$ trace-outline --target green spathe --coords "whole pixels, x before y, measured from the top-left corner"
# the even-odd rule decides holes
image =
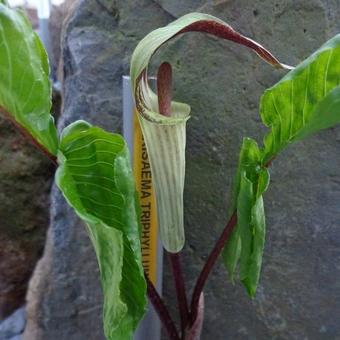
[[[51,104],[51,87],[49,79],[49,67],[47,55],[40,40],[23,14],[18,10],[11,9],[0,2],[0,111],[8,115],[10,119],[27,131],[39,144],[51,154],[56,156],[58,144],[57,133],[53,118],[50,114]]]
[[[139,213],[138,202],[126,143],[120,135],[108,133],[83,121],[77,121],[64,129],[61,138],[58,160],[60,164],[56,174],[56,182],[68,202],[72,206],[79,217],[86,223],[98,260],[104,297],[104,328],[107,339],[112,340],[120,339],[127,340],[132,338],[133,332],[144,313],[146,304],[146,287],[141,260]]]
[[[156,124],[147,120],[143,117],[140,117],[140,122],[143,134],[148,146],[148,154],[150,161],[155,187],[155,191],[160,230],[160,236],[167,251],[175,253],[180,251],[184,245],[185,240],[184,229],[183,202],[183,196],[185,173],[185,156],[186,134],[186,119],[175,124]]]
[[[189,118],[191,108],[184,103],[171,102],[171,116],[165,116],[159,113],[157,96],[151,89],[148,84],[147,68],[150,60],[157,49],[169,40],[179,34],[192,31],[200,31],[247,46],[252,49],[262,58],[269,63],[277,67],[288,67],[279,62],[263,47],[252,40],[239,34],[223,21],[210,15],[199,13],[191,13],[180,18],[166,26],[155,30],[146,36],[137,46],[132,56],[130,73],[132,82],[132,90],[134,95],[139,118],[150,160],[155,189],[161,239],[166,250],[175,253],[183,248],[185,240],[183,217],[183,198],[185,171],[186,122]]]

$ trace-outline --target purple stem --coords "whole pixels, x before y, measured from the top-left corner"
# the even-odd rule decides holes
[[[181,326],[182,336],[184,336],[186,327],[189,319],[189,311],[186,293],[185,284],[181,267],[180,258],[180,253],[168,253],[168,256],[172,271],[177,299],[180,314]]]
[[[161,321],[171,340],[180,340],[177,330],[173,321],[168,311],[168,310],[159,294],[158,293],[156,289],[145,273],[145,277],[147,284],[147,292],[149,299],[157,313]]]
[[[237,215],[236,210],[231,217],[219,238],[209,256],[196,282],[191,302],[191,312],[190,323],[193,324],[197,317],[200,296],[203,291],[204,286],[210,273],[212,269],[223,249],[233,230],[237,223]]]
[[[185,336],[184,340],[200,340],[200,335],[201,335],[204,317],[204,295],[202,292],[199,301],[198,310],[196,319],[190,327],[188,327],[185,331]]]

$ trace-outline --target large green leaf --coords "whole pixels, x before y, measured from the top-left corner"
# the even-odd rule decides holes
[[[106,336],[109,340],[126,339],[131,339],[133,331],[144,313],[146,301],[146,288],[141,261],[139,211],[135,187],[127,147],[123,139],[120,135],[108,133],[98,127],[94,127],[83,121],[77,121],[65,129],[62,134],[58,156],[59,166],[56,176],[56,183],[69,203],[80,217],[86,224],[96,252],[100,269],[104,300],[104,328]]]
[[[339,90],[338,86],[340,82],[340,35],[336,35],[313,54],[294,69],[287,74],[283,79],[265,92],[261,99],[260,112],[263,121],[265,125],[271,128],[271,130],[264,140],[265,147],[263,157],[264,162],[267,162],[274,157],[284,148],[290,143],[299,140],[312,134],[322,129],[330,127],[340,122],[340,107]]]
[[[17,124],[27,131],[32,137],[38,141],[41,146],[53,155],[57,155],[57,133],[53,118],[50,114],[51,104],[51,87],[49,79],[49,68],[47,55],[37,35],[33,30],[30,23],[19,10],[9,9],[2,0],[0,4],[0,111],[6,115]]]
[[[331,127],[340,122],[340,34],[329,41],[272,87],[265,92],[261,99],[260,111],[263,122],[272,129],[264,138],[264,149],[259,149],[255,141],[249,139],[245,139],[242,146],[232,199],[232,211],[237,210],[238,223],[224,250],[223,258],[232,280],[239,262],[239,276],[251,296],[255,295],[260,273],[265,234],[265,219],[262,196],[269,183],[269,175],[267,169],[271,162],[288,144],[302,139],[323,129]]]
[[[213,16],[201,13],[190,13],[178,19],[166,26],[155,30],[148,34],[137,46],[132,56],[130,73],[132,82],[132,90],[134,94],[137,109],[150,160],[154,181],[161,238],[164,246],[169,252],[177,252],[181,250],[185,242],[183,218],[183,196],[185,168],[186,123],[190,114],[190,108],[187,104],[171,102],[171,116],[165,116],[159,112],[158,96],[149,88],[147,71],[149,62],[155,52],[170,39],[187,32],[202,32],[243,45],[251,49],[267,62],[275,67],[290,68],[281,63],[268,51],[258,43],[240,34],[225,22]]]

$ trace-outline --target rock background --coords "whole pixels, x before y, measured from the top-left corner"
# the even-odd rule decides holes
[[[340,141],[340,129],[335,127],[307,141],[291,147],[276,160],[272,169],[272,184],[265,196],[268,230],[261,282],[256,299],[250,301],[240,284],[233,287],[221,265],[216,268],[206,288],[206,316],[202,339],[318,339],[340,339],[340,326],[338,319],[340,303],[339,232],[340,160],[338,152]],[[340,11],[338,0],[189,0],[142,0],[136,1],[82,0],[72,9],[63,37],[64,110],[59,124],[60,128],[77,119],[84,119],[113,131],[121,131],[121,76],[128,73],[130,56],[138,41],[151,30],[163,25],[190,11],[197,10],[215,15],[225,20],[238,30],[262,43],[283,61],[294,65],[306,57],[340,29],[339,21]],[[240,142],[243,136],[252,136],[260,141],[265,131],[258,116],[258,101],[263,90],[281,78],[283,73],[272,69],[243,47],[193,32],[158,52],[153,65],[165,59],[173,63],[175,78],[175,99],[192,104],[192,116],[188,125],[187,173],[185,198],[187,243],[184,253],[184,264],[188,286],[192,287],[195,279],[218,234],[225,223],[230,179],[235,169]],[[25,340],[89,339],[98,340],[103,339],[101,327],[101,296],[95,257],[83,227],[66,204],[58,191],[54,188],[52,196],[51,226],[44,255],[31,282],[28,298],[28,323],[24,336]],[[166,270],[164,284],[166,298],[174,310],[170,275]]]
[[[49,194],[53,170],[48,160],[19,134],[13,126],[0,115],[0,249],[0,320],[4,319],[24,303],[29,279],[39,258],[42,254],[45,241],[45,236],[49,221],[48,209],[49,203]]]

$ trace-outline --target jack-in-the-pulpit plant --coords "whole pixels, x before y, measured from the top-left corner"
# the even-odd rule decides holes
[[[203,288],[211,270],[220,254],[232,280],[238,278],[244,285],[249,295],[254,297],[259,280],[265,236],[265,221],[263,195],[270,182],[269,167],[280,152],[292,143],[340,122],[340,35],[335,36],[295,68],[283,64],[258,43],[240,34],[220,19],[202,13],[192,13],[150,33],[137,46],[131,60],[132,89],[151,164],[155,188],[160,232],[163,245],[168,254],[173,272],[181,323],[178,330],[166,306],[143,270],[141,258],[139,204],[126,143],[120,135],[107,132],[84,121],[75,121],[58,135],[51,113],[51,90],[47,55],[40,41],[27,20],[20,11],[9,8],[5,0],[0,0],[0,113],[10,119],[28,139],[47,155],[57,167],[55,179],[66,200],[85,224],[97,255],[104,298],[104,331],[108,340],[132,339],[134,331],[145,312],[147,295],[155,308],[170,339],[196,340],[200,337],[204,315]],[[172,66],[166,61],[159,66],[156,94],[148,85],[148,65],[154,53],[170,39],[192,31],[202,32],[246,46],[272,66],[288,70],[282,80],[264,92],[260,104],[260,116],[268,131],[260,147],[252,138],[245,137],[242,143],[234,183],[227,223],[210,254],[197,280],[190,303],[188,302],[179,255],[185,243],[183,200],[185,165],[186,124],[190,115],[190,107],[186,104],[171,101]]]
[[[154,53],[168,40],[186,32],[199,31],[212,34],[223,39],[227,39],[246,46],[252,49],[267,62],[277,67],[288,67],[282,64],[261,46],[252,40],[241,35],[224,22],[212,16],[199,13],[193,13],[182,17],[165,27],[160,28],[150,33],[139,43],[132,56],[131,65],[131,73],[132,85],[141,126],[146,143],[151,164],[156,193],[160,231],[163,244],[166,250],[173,253],[177,253],[183,248],[185,239],[184,235],[183,212],[183,194],[185,170],[185,144],[186,140],[185,127],[190,114],[190,107],[186,104],[169,101],[169,109],[167,114],[159,111],[166,109],[163,104],[160,109],[159,97],[152,91],[148,84],[147,66]],[[166,88],[165,93],[158,92],[161,101],[165,96],[171,100],[170,89]],[[158,81],[162,80],[163,73],[159,73]]]

